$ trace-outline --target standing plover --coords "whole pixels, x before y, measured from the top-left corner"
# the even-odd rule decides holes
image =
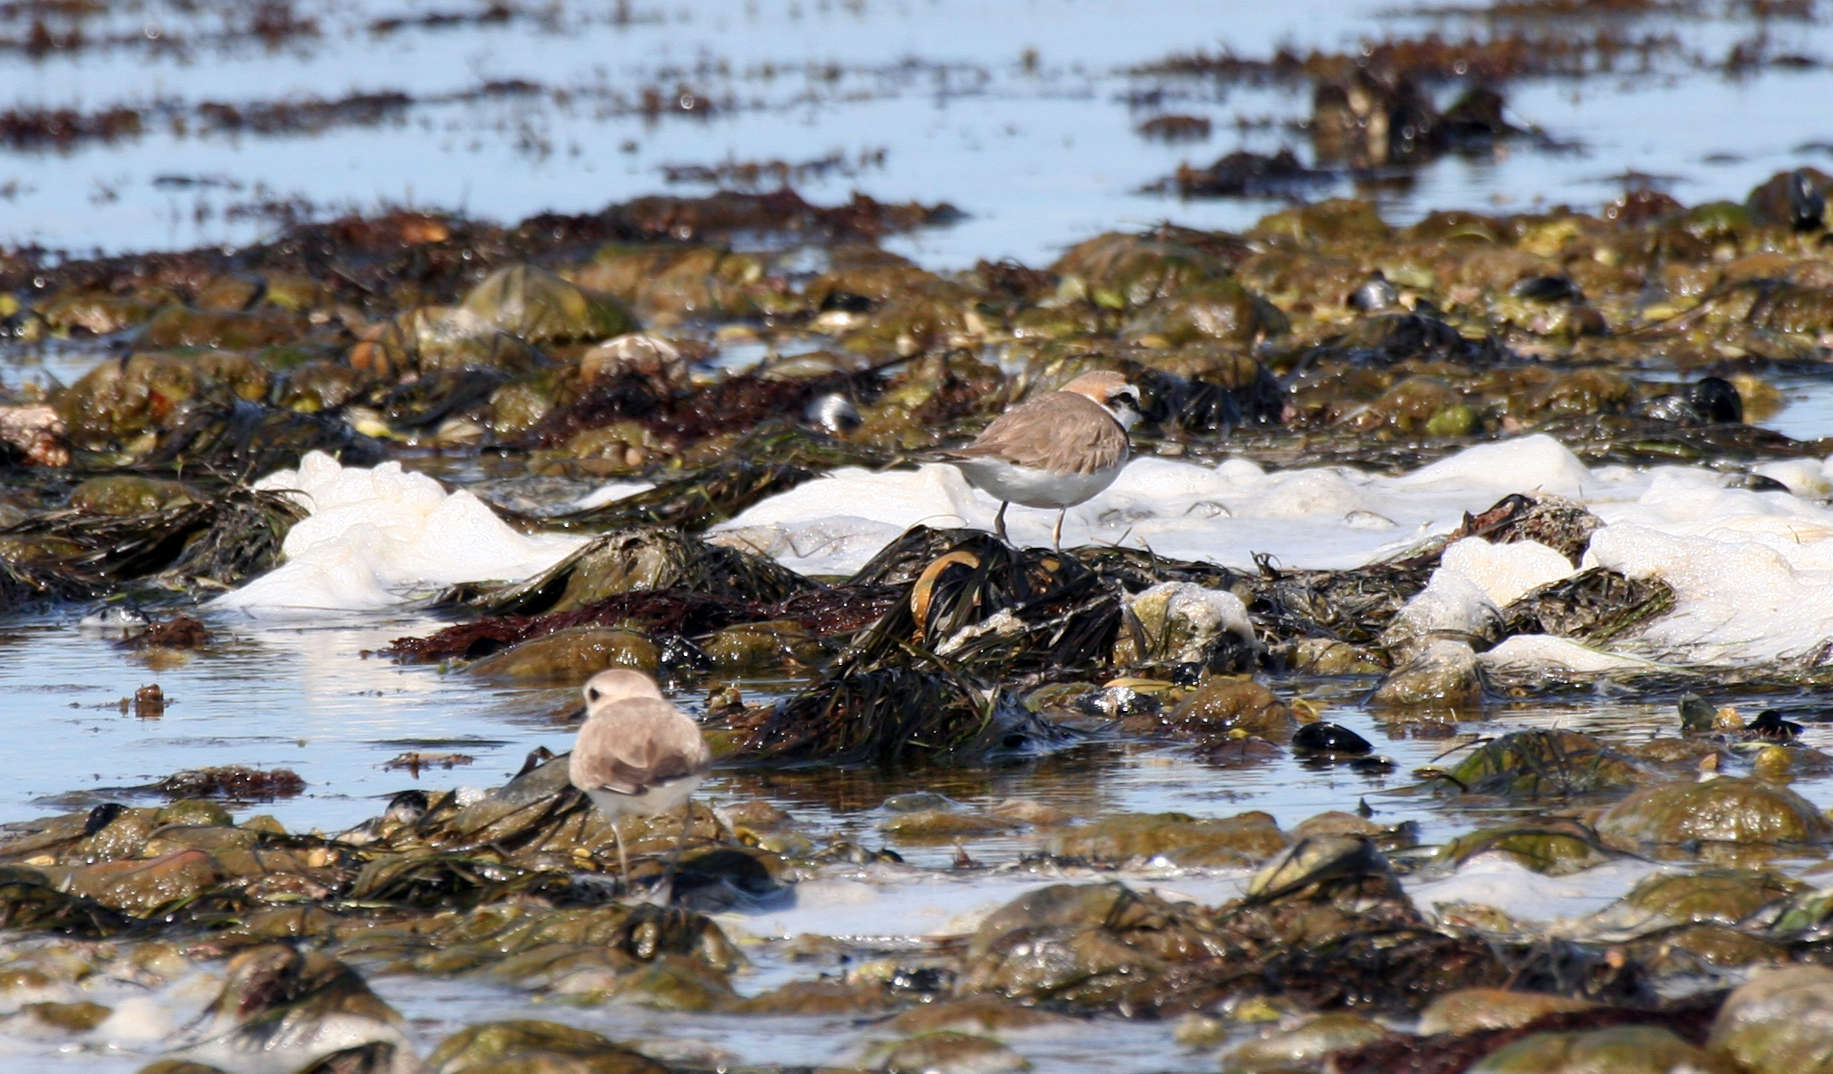
[[[1059,390],[1036,396],[1012,407],[986,427],[974,441],[961,448],[938,453],[937,457],[956,466],[970,484],[1002,501],[995,519],[995,533],[1007,541],[1003,514],[1011,503],[1058,510],[1052,545],[1060,551],[1061,530],[1067,507],[1086,501],[1110,485],[1130,458],[1128,430],[1140,415],[1138,391],[1115,371],[1098,371],[1081,374]]]
[[[597,673],[582,687],[588,715],[578,734],[568,765],[569,781],[586,794],[610,821],[618,850],[622,882],[628,888],[629,868],[617,821],[625,814],[657,816],[684,804],[708,772],[712,757],[696,721],[664,698],[652,677],[631,669],[612,669]]]

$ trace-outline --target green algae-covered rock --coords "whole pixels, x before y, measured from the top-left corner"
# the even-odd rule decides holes
[[[1709,1043],[1715,1051],[1730,1056],[1748,1074],[1833,1074],[1833,969],[1815,965],[1798,965],[1762,970],[1725,999],[1712,1026]]]
[[[1597,830],[1609,844],[1631,850],[1650,844],[1672,845],[1703,841],[1753,845],[1821,844],[1833,837],[1833,826],[1814,804],[1792,790],[1755,779],[1725,777],[1696,782],[1672,783],[1641,790],[1610,806],[1596,821]]]
[[[426,1060],[430,1074],[634,1074],[669,1074],[666,1066],[595,1033],[554,1022],[530,1019],[492,1022],[467,1027],[442,1041]]]
[[[1270,815],[1256,811],[1227,818],[1201,820],[1179,813],[1110,815],[1082,826],[1054,831],[1045,840],[1049,853],[1070,857],[1115,861],[1162,856],[1184,866],[1235,866],[1259,863],[1285,847],[1287,841]]]
[[[1681,1070],[1703,1074],[1739,1074],[1736,1064],[1685,1042],[1667,1029],[1650,1026],[1625,1026],[1590,1031],[1534,1033],[1507,1045],[1468,1068],[1467,1074],[1671,1074]]]

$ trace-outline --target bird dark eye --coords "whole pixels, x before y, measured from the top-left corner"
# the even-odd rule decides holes
[[[586,691],[586,696],[588,703],[597,701],[602,696],[600,691],[595,688],[588,688]]]

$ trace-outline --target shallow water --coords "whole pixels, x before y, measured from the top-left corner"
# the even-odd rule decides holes
[[[851,195],[952,202],[969,219],[886,243],[938,269],[1007,257],[1042,265],[1079,237],[1168,219],[1198,227],[1240,228],[1279,204],[1263,199],[1184,201],[1138,191],[1184,162],[1203,164],[1233,149],[1305,148],[1306,93],[1284,86],[1219,90],[1205,79],[1128,74],[1129,67],[1193,49],[1264,58],[1276,48],[1339,48],[1374,34],[1461,33],[1490,25],[1457,15],[1388,14],[1384,0],[1237,5],[1050,0],[637,6],[627,23],[567,7],[497,25],[369,31],[369,21],[396,8],[367,0],[320,14],[320,36],[281,44],[195,42],[186,56],[131,43],[0,65],[0,100],[30,107],[144,106],[156,117],[139,137],[63,150],[7,150],[0,243],[36,242],[77,253],[251,242],[278,226],[252,203],[300,201],[329,212],[404,204],[508,221],[543,211],[584,212],[655,191],[701,194],[719,182],[667,182],[666,165],[838,156],[844,166],[798,175],[795,189],[825,204]],[[292,768],[307,783],[300,797],[237,805],[237,817],[270,812],[290,830],[340,830],[376,814],[395,791],[499,784],[534,747],[568,748],[577,685],[497,682],[365,654],[440,623],[397,607],[360,615],[333,609],[279,618],[206,610],[218,646],[179,665],[155,667],[77,624],[81,609],[10,619],[0,630],[0,686],[10,733],[30,747],[0,769],[0,823],[117,800],[159,801],[147,785],[180,769],[227,763]],[[1737,198],[1778,169],[1821,163],[1833,25],[1706,18],[1619,20],[1625,34],[1671,34],[1677,44],[1649,70],[1511,83],[1509,113],[1566,146],[1441,159],[1374,196],[1394,223],[1440,208],[1596,207],[1619,195],[1633,170],[1685,201]],[[1282,697],[1306,697],[1395,762],[1385,774],[1308,767],[1290,756],[1237,770],[1202,765],[1174,747],[1097,740],[1023,764],[909,777],[716,771],[703,792],[715,803],[760,796],[787,807],[811,836],[885,845],[886,796],[930,788],[972,809],[1023,796],[1085,815],[1173,810],[1208,817],[1265,809],[1282,824],[1365,804],[1380,823],[1416,822],[1426,846],[1500,813],[1416,792],[1414,772],[1463,742],[1523,726],[1564,727],[1627,743],[1674,728],[1673,703],[1604,688],[1496,706],[1449,738],[1392,733],[1361,702],[1369,682],[1274,681]],[[892,843],[910,868],[829,869],[804,879],[789,904],[721,919],[756,942],[739,990],[751,994],[805,973],[765,941],[805,931],[882,936],[888,944],[963,927],[1045,877],[1010,868],[1035,840],[1005,835],[962,841],[982,870],[953,871],[955,844]],[[374,987],[409,1018],[422,1051],[460,1024],[495,1017],[550,1017],[660,1049],[705,1040],[752,1064],[854,1061],[871,1030],[848,1019],[687,1016],[628,1006],[568,1007],[477,983],[374,976]],[[1468,471],[1435,501],[1386,502],[1389,526],[1250,519],[1192,534],[1186,553],[1223,557],[1217,532],[1247,533],[1228,557],[1275,549],[1290,563],[1361,562],[1493,502],[1499,490]],[[1647,872],[1640,862],[1554,883],[1493,864],[1408,882],[1423,903],[1476,898],[1530,919],[1574,916],[1604,905]],[[428,98],[376,124],[272,135],[211,132],[195,119],[196,106],[393,89]],[[1165,1026],[1096,1020],[1084,1034],[1012,1041],[1041,1070],[1149,1070],[1181,1065]],[[0,1039],[7,1069],[133,1071],[159,1052],[157,1037],[60,1055],[27,1041]],[[1824,378],[1801,372],[1778,380],[1786,405],[1763,424],[1803,440],[1833,433],[1833,397]],[[95,25],[197,38],[237,23],[232,11],[144,5],[110,12]],[[56,343],[21,356],[38,364],[0,369],[6,384],[67,382],[105,357],[93,346]],[[1766,28],[1815,63],[1732,78],[1709,66]],[[1165,514],[1149,491],[1089,507],[1080,536],[1115,535]],[[1146,870],[1126,878],[1215,903],[1239,891],[1244,874]],[[1160,109],[1214,118],[1209,140],[1173,146],[1140,138],[1133,127]],[[685,86],[716,103],[713,113],[637,107],[643,88]],[[1815,719],[1813,698],[1724,692],[1712,701]],[[471,764],[409,773],[386,765],[407,751],[471,754]],[[122,701],[155,680],[168,698],[163,717],[140,719]],[[152,997],[181,1020],[205,1002],[207,986]],[[449,481],[487,477],[489,463],[428,461]],[[536,82],[535,91],[454,100],[491,80]],[[1804,743],[1833,751],[1833,724],[1810,721]],[[991,505],[970,499],[942,504],[983,525]],[[1830,776],[1794,785],[1815,802],[1833,801]],[[1614,475],[1626,501],[1648,486],[1647,474]],[[1036,539],[1049,520],[1014,517],[1015,533]],[[733,346],[720,362],[743,365],[760,354]],[[745,684],[754,701],[785,685]]]
[[[1517,144],[1474,156],[1448,157],[1371,193],[1396,223],[1434,209],[1596,208],[1621,194],[1629,171],[1686,201],[1735,198],[1779,169],[1827,162],[1820,105],[1832,87],[1833,23],[1716,15],[1571,17],[1529,21],[1400,12],[1384,0],[1216,5],[1181,0],[1144,7],[1112,0],[632,4],[623,20],[593,5],[555,5],[499,23],[372,28],[378,19],[417,13],[377,0],[303,11],[317,30],[269,42],[249,34],[241,6],[147,4],[83,24],[91,39],[124,34],[125,42],[7,63],[0,73],[0,105],[93,112],[120,105],[144,110],[143,133],[113,141],[10,151],[1,242],[29,241],[72,252],[249,243],[275,230],[272,202],[333,212],[405,205],[508,221],[544,211],[584,212],[660,190],[692,195],[733,184],[731,178],[668,182],[671,166],[837,159],[840,166],[796,172],[793,185],[810,200],[839,201],[857,190],[883,200],[950,201],[971,220],[893,240],[888,244],[938,269],[1009,257],[1037,265],[1086,235],[1168,219],[1200,228],[1241,228],[1279,204],[1265,199],[1184,201],[1138,191],[1183,163],[1205,164],[1235,149],[1310,151],[1298,124],[1310,113],[1309,91],[1293,86],[1219,87],[1206,77],[1133,74],[1140,65],[1190,52],[1267,60],[1276,49],[1337,51],[1382,38],[1526,32],[1663,40],[1646,62],[1630,52],[1593,77],[1517,79],[1508,86],[1510,119],[1543,130],[1560,148],[1545,152]],[[211,127],[200,105],[247,106],[391,91],[414,99],[372,123],[270,133]],[[1162,110],[1212,119],[1213,135],[1192,145],[1143,139],[1133,128]],[[1809,62],[1724,74],[1733,47],[1752,44]],[[23,37],[25,7],[0,29]]]

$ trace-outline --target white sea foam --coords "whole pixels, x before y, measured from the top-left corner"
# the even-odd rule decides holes
[[[1257,553],[1286,568],[1349,568],[1401,553],[1511,493],[1554,493],[1580,500],[1603,520],[1584,563],[1665,580],[1676,592],[1676,608],[1639,635],[1614,642],[1618,654],[1687,663],[1814,657],[1833,633],[1833,511],[1817,498],[1833,473],[1831,460],[1770,464],[1770,475],[1803,493],[1725,489],[1723,475],[1703,467],[1588,467],[1549,436],[1531,437],[1473,447],[1411,473],[1391,477],[1338,466],[1272,470],[1239,458],[1210,464],[1150,457],[1135,460],[1107,491],[1068,512],[1064,544],[1104,543],[1149,548],[1162,555],[1252,569]],[[475,498],[389,464],[371,470],[345,467],[317,454],[261,484],[296,490],[313,514],[288,534],[284,566],[219,600],[219,606],[262,610],[377,609],[459,581],[528,576],[552,564],[583,540],[572,536],[527,536],[512,530]],[[940,464],[882,472],[847,467],[760,502],[716,530],[714,540],[755,549],[807,574],[849,575],[910,525],[989,527],[999,504],[966,484],[953,467]],[[1531,542],[1494,546],[1473,539],[1449,548],[1428,590],[1408,611],[1419,630],[1466,629],[1533,586],[1572,573],[1561,555]],[[1609,663],[1607,655],[1520,643],[1504,653],[1512,664],[1538,659],[1575,670]],[[1014,506],[1006,514],[1010,533],[1020,543],[1047,543],[1054,512]]]
[[[297,470],[280,470],[257,482],[256,488],[286,491],[311,514],[291,528],[283,544],[283,565],[213,602],[214,607],[276,615],[383,608],[445,585],[474,580],[521,578],[543,570],[583,543],[584,537],[522,534],[507,525],[483,502],[467,491],[448,492],[430,477],[405,471],[393,461],[370,469],[344,466],[321,452],[306,454]]]

